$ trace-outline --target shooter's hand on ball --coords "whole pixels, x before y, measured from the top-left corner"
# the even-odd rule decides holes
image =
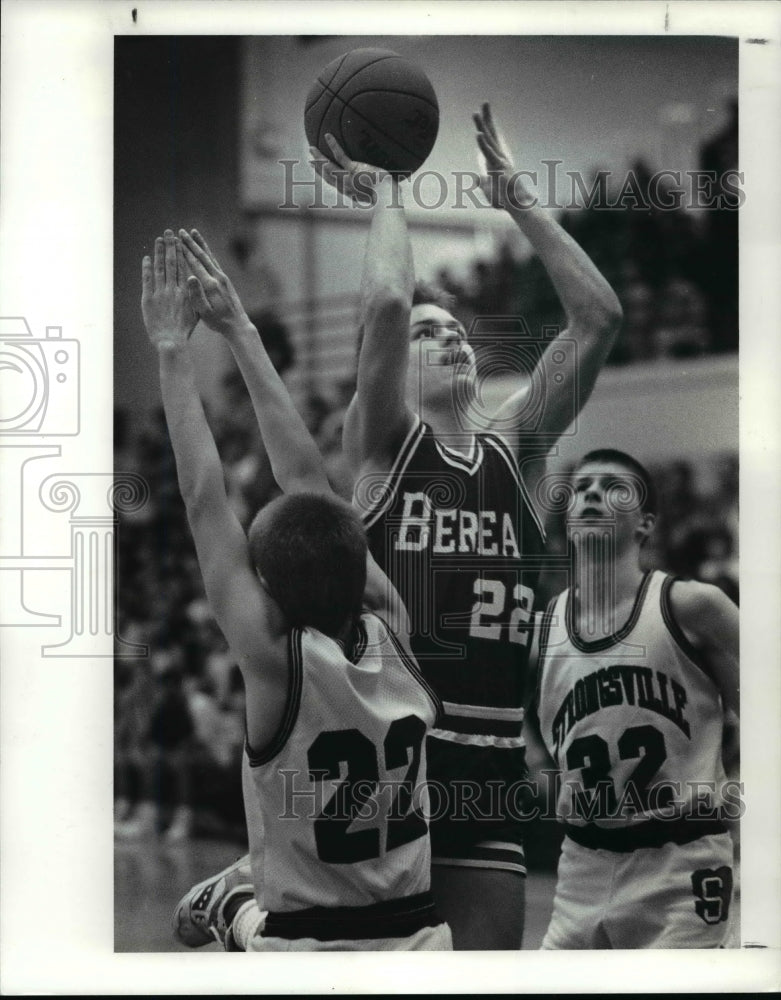
[[[179,233],[182,242],[184,255],[192,273],[186,284],[191,305],[198,317],[210,328],[220,333],[228,339],[252,325],[230,280],[220,266],[205,240],[195,228],[190,233],[180,228]]]
[[[323,180],[359,204],[373,204],[376,199],[375,188],[383,182],[391,179],[391,174],[370,164],[351,160],[333,135],[326,133],[325,139],[331,151],[332,160],[324,159],[319,149],[310,146],[311,163],[315,170]]]
[[[158,348],[166,346],[180,347],[185,345],[197,322],[198,318],[191,304],[186,285],[186,267],[181,244],[170,230],[166,230],[164,236],[156,238],[154,252],[154,263],[148,255],[144,257],[142,263],[142,314],[150,341]]]
[[[493,117],[489,103],[484,103],[480,112],[474,113],[473,118],[477,131],[477,142],[481,155],[481,168],[480,187],[491,205],[496,208],[508,208],[507,194],[508,182],[515,172],[515,166],[512,155]]]

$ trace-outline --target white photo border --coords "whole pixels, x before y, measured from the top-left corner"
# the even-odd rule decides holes
[[[297,955],[244,960],[219,954],[115,954],[113,950],[112,679],[110,659],[45,659],[36,628],[2,629],[2,778],[0,942],[3,993],[107,994],[378,992],[521,992],[739,992],[779,988],[781,837],[779,798],[781,661],[778,623],[781,540],[778,524],[781,416],[779,402],[779,151],[781,147],[781,30],[776,3],[507,3],[233,2],[146,0],[4,0],[2,44],[2,161],[0,315],[25,316],[36,336],[53,323],[81,341],[82,417],[78,439],[61,441],[63,465],[101,475],[112,470],[112,161],[113,41],[116,34],[480,34],[719,34],[740,37],[741,164],[747,196],[741,215],[741,551],[743,772],[748,807],[742,829],[743,940],[770,947],[718,953],[519,954]],[[0,450],[3,471],[10,469],[8,454]]]

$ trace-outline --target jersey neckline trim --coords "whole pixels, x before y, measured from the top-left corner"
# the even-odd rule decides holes
[[[473,434],[470,450],[468,456],[447,446],[432,431],[432,435],[435,445],[444,461],[473,476],[481,465],[483,457],[483,448],[477,436]]]
[[[617,631],[603,638],[589,642],[580,638],[574,628],[574,622],[573,593],[571,588],[567,593],[565,616],[566,630],[569,641],[580,651],[589,653],[604,651],[626,638],[637,624],[654,571],[646,571],[638,588],[632,609],[623,626]]]
[[[343,652],[347,660],[354,665],[358,664],[362,658],[366,650],[368,643],[368,635],[365,624],[362,616],[356,620],[353,634],[354,636],[354,641],[349,657],[344,649]]]

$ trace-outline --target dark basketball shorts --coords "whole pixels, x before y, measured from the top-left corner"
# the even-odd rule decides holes
[[[430,827],[433,865],[480,868],[509,871],[525,877],[524,831],[528,825],[531,799],[525,762],[525,747],[503,748],[465,744],[432,737],[427,742]]]

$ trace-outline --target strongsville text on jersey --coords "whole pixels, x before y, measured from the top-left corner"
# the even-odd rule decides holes
[[[523,779],[509,784],[496,779],[481,783],[468,780],[454,780],[446,785],[433,780],[413,784],[405,779],[350,779],[349,767],[343,780],[326,779],[317,772],[280,769],[285,808],[279,820],[307,819],[360,829],[382,818],[401,819],[413,812],[432,821],[448,818],[456,822],[495,822],[510,819],[523,821],[556,819],[563,822],[652,819],[666,821],[721,819],[729,823],[744,816],[743,784],[732,779],[724,782],[660,780],[649,787],[638,788],[628,779],[619,795],[609,779],[586,789],[581,777],[566,777],[556,770],[541,770],[541,780]],[[562,811],[562,801],[572,803],[564,808],[572,813]],[[562,787],[571,792],[562,799]]]
[[[683,714],[687,701],[686,691],[676,680],[669,678],[661,671],[654,671],[649,667],[633,665],[613,665],[595,671],[578,680],[564,698],[553,720],[552,734],[556,750],[560,749],[565,738],[576,722],[606,707],[623,704],[636,705],[657,713],[672,721],[690,739],[690,727]]]

